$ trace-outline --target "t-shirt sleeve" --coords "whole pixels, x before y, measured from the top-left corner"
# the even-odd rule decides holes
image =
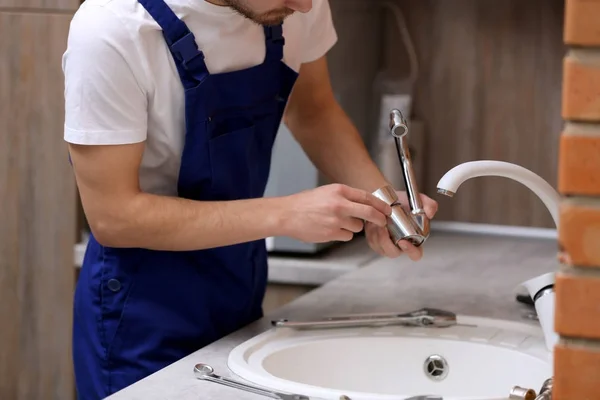
[[[92,145],[127,144],[145,141],[147,134],[147,98],[141,78],[141,71],[137,48],[129,31],[110,11],[98,6],[88,6],[84,4],[78,11],[71,22],[67,45],[62,64],[65,82],[65,116],[64,139],[69,143]]]
[[[305,63],[315,61],[323,56],[334,46],[338,39],[332,18],[332,15],[329,0],[315,0],[314,7],[311,11],[312,15],[309,30],[305,44],[302,62]]]

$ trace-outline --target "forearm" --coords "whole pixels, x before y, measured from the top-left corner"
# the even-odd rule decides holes
[[[310,159],[321,172],[333,181],[372,192],[388,183],[385,178],[371,158],[359,133],[345,113],[337,103],[333,103],[326,109],[322,109],[312,114],[303,113],[297,116],[289,115],[286,119],[286,123]]]
[[[261,239],[266,237],[279,235],[281,230],[282,198],[272,198],[217,202],[204,202],[172,197],[160,196],[144,193],[140,193],[127,199],[119,199],[120,207],[104,211],[101,216],[91,220],[92,230],[100,243],[113,247],[136,247],[157,250],[169,250],[173,251],[196,250],[231,245]]]

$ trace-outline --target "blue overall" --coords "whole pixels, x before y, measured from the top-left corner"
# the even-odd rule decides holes
[[[176,252],[131,248],[112,248],[100,245],[91,235],[75,293],[73,344],[74,365],[78,398],[87,400],[104,398],[205,346],[262,317],[262,305],[267,279],[267,254],[264,240],[205,250]],[[287,101],[298,75],[283,62],[283,45],[282,26],[264,27],[266,54],[262,64],[243,70],[219,74],[210,74],[192,33],[162,0],[138,0],[161,28],[178,70],[185,93],[186,132],[178,183],[179,197],[202,201],[231,200],[263,197],[269,173],[272,148]]]

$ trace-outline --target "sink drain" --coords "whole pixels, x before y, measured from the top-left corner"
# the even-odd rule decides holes
[[[438,355],[431,355],[425,360],[424,365],[424,372],[431,380],[438,381],[444,380],[447,376],[449,371],[449,366],[446,360],[442,356]]]

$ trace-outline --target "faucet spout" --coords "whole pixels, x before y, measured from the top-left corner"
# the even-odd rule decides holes
[[[428,220],[425,214],[417,184],[409,148],[407,137],[408,131],[408,127],[400,111],[395,109],[391,111],[390,120],[390,127],[391,133],[394,138],[399,161],[400,162],[411,212],[415,217],[421,229],[429,229]]]
[[[538,175],[527,169],[518,165],[501,161],[480,160],[476,161],[466,162],[455,167],[448,171],[439,181],[437,187],[437,192],[452,198],[462,183],[472,178],[484,176],[498,176],[512,179],[526,186],[536,194],[544,204],[550,213],[556,226],[558,226],[560,196],[551,185]]]

